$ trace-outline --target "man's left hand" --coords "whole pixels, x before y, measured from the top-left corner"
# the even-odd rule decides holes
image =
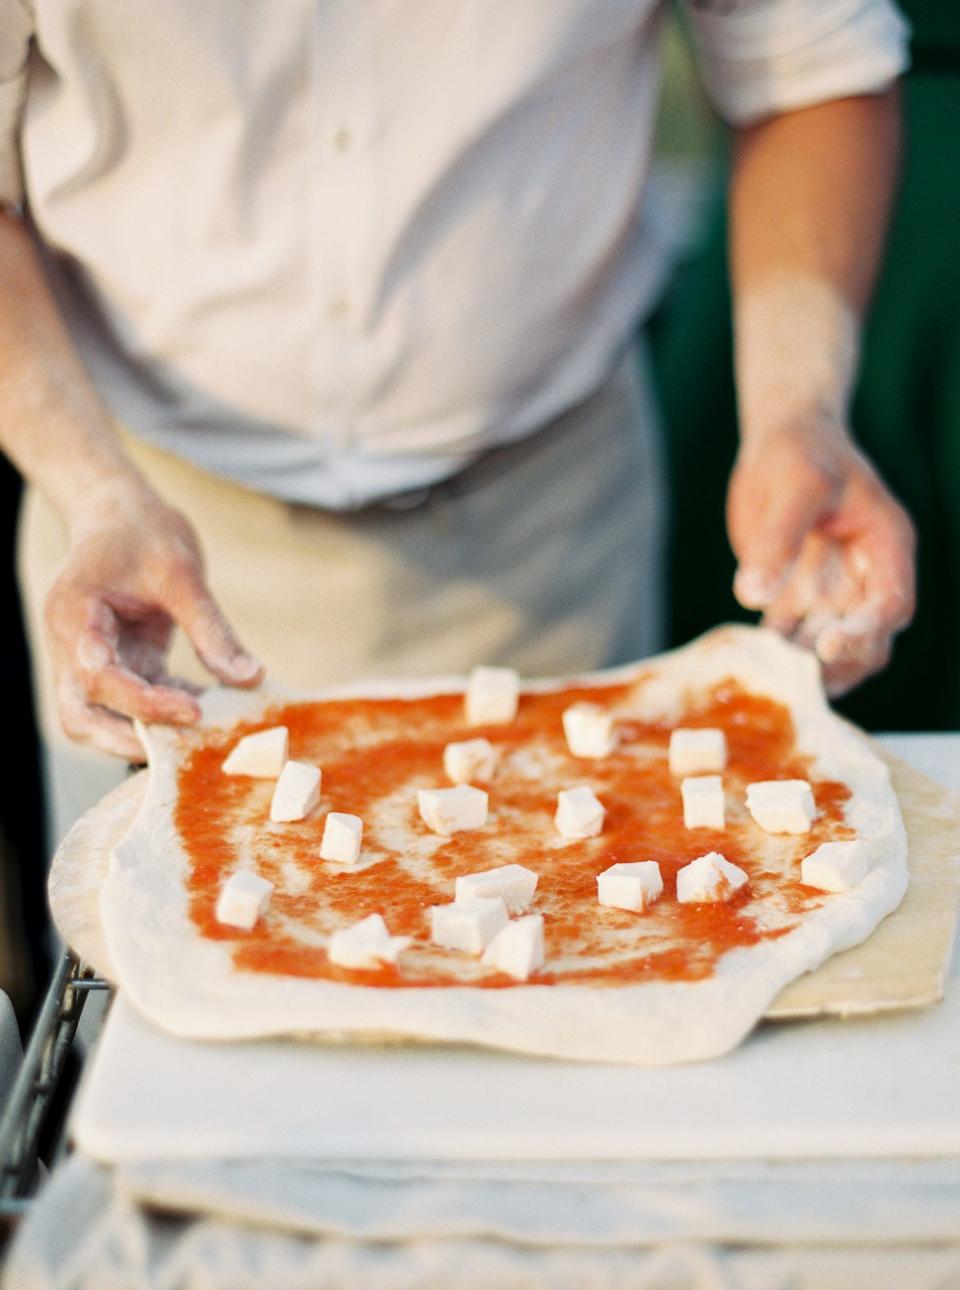
[[[836,696],[847,691],[888,663],[894,636],[911,622],[915,604],[915,532],[909,517],[843,427],[820,417],[752,438],[742,446],[730,482],[727,503],[728,531],[739,564],[733,590],[744,608],[763,610],[763,623],[818,654],[829,694]]]

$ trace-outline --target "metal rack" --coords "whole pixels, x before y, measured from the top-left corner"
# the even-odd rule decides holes
[[[22,1064],[0,1121],[0,1224],[9,1227],[25,1214],[40,1177],[41,1147],[45,1136],[56,1127],[58,1101],[61,1116],[64,1112],[63,1085],[78,1025],[90,991],[109,991],[111,987],[70,951],[64,951],[54,972],[31,1036]]]

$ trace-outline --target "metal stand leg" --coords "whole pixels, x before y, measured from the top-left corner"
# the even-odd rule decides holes
[[[107,982],[98,977],[68,950],[62,956],[54,973],[26,1051],[24,1059],[0,1122],[0,1222],[13,1223],[25,1213],[37,1183],[40,1144],[66,1068],[77,1028],[89,990],[110,990]]]

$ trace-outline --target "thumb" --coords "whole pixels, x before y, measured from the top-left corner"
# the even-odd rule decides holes
[[[185,631],[204,666],[224,684],[242,687],[252,687],[259,683],[264,673],[263,665],[244,649],[211,593],[198,569],[182,575],[170,590],[167,607],[177,624]]]
[[[762,609],[773,603],[789,576],[806,537],[829,517],[839,502],[842,484],[840,476],[809,457],[792,458],[792,454],[761,451],[750,459],[738,463],[731,480],[727,503],[729,536],[738,564],[733,593],[746,609]]]

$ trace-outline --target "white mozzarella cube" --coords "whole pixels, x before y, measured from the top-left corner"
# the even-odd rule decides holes
[[[565,709],[562,715],[563,728],[568,748],[573,756],[585,758],[601,758],[610,755],[615,749],[617,742],[614,714],[599,706],[586,702],[578,702]]]
[[[538,881],[538,874],[521,865],[512,863],[484,871],[456,877],[455,886],[455,902],[461,902],[479,898],[501,897],[511,915],[524,913],[532,901]]]
[[[724,731],[716,728],[677,728],[671,734],[669,748],[669,767],[672,774],[680,776],[694,775],[704,772],[719,772],[725,769],[727,760],[727,746]]]
[[[606,906],[640,913],[663,893],[663,883],[659,865],[653,861],[615,863],[597,877],[598,891],[598,903]]]
[[[279,726],[245,736],[238,741],[222,764],[223,773],[234,775],[244,775],[257,778],[275,779],[279,776],[288,757],[289,737],[287,727]]]
[[[753,783],[747,787],[746,804],[755,822],[766,832],[776,834],[798,834],[808,832],[816,815],[815,802],[810,784],[803,780],[779,780]]]
[[[471,672],[465,697],[466,720],[472,725],[506,724],[516,717],[519,699],[519,675],[514,669],[503,667],[477,666]]]
[[[720,853],[712,852],[698,858],[678,871],[677,878],[677,898],[680,903],[707,903],[725,901],[748,881],[748,875],[742,869],[728,861]]]
[[[335,931],[330,937],[327,948],[328,958],[334,964],[348,968],[371,968],[383,963],[395,963],[399,955],[411,942],[412,938],[405,936],[390,936],[381,914],[374,913],[347,928]]]
[[[297,761],[287,761],[282,770],[275,788],[270,809],[270,820],[278,823],[299,821],[305,818],[319,804],[321,784],[321,770],[314,765]]]
[[[563,837],[574,839],[595,836],[602,831],[605,814],[605,809],[590,786],[582,785],[569,789],[558,792],[558,803],[555,815],[555,824],[558,831]]]
[[[861,839],[845,841],[834,841],[823,843],[812,853],[803,859],[801,865],[801,880],[805,885],[829,892],[841,892],[849,890],[862,880],[869,868],[868,850]]]
[[[484,791],[469,785],[459,785],[454,788],[418,790],[418,807],[421,817],[430,829],[438,834],[449,835],[456,832],[480,828],[486,823],[488,811],[488,794]]]
[[[325,819],[319,854],[321,859],[348,865],[356,864],[360,856],[363,828],[362,820],[355,815],[337,812],[330,812]]]
[[[525,980],[544,963],[543,915],[531,914],[510,922],[499,931],[484,951],[482,961],[485,966],[491,967],[518,980]]]
[[[434,943],[442,947],[479,955],[508,921],[507,909],[502,899],[495,897],[460,901],[430,908],[431,936]]]
[[[497,761],[497,751],[488,739],[482,738],[453,742],[446,745],[443,758],[444,770],[448,778],[455,784],[468,784],[475,780],[488,781],[493,777]]]
[[[268,907],[273,888],[273,883],[249,871],[239,871],[229,877],[219,893],[215,912],[218,923],[250,931]]]
[[[718,775],[687,777],[681,782],[681,789],[685,827],[689,829],[706,828],[722,830],[725,826],[725,811],[722,778]]]

